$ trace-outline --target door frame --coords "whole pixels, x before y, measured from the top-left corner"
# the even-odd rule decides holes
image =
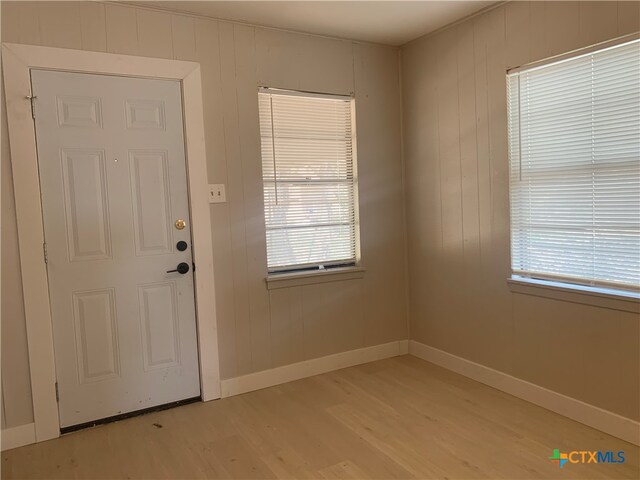
[[[44,236],[35,128],[31,108],[31,69],[39,69],[181,81],[186,161],[194,261],[198,268],[194,275],[195,299],[201,391],[203,402],[221,397],[214,286],[212,235],[209,204],[200,65],[193,62],[7,43],[2,43],[2,61],[15,200],[25,314],[35,430],[35,441],[39,442],[60,436],[59,414],[55,388],[56,378],[48,280],[43,250]]]

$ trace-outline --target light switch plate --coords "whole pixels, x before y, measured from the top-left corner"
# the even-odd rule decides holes
[[[226,198],[225,185],[223,184],[209,184],[209,203],[226,203]]]

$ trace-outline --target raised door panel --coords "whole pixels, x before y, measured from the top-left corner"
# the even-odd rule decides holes
[[[128,100],[125,102],[126,108],[127,129],[142,129],[163,130],[166,128],[165,115],[165,106],[163,101],[157,100]]]
[[[58,125],[62,127],[79,127],[102,128],[102,107],[100,98],[96,97],[72,96],[57,96],[56,101],[57,107]]]
[[[145,371],[168,368],[179,364],[179,332],[176,286],[174,282],[160,282],[158,283],[141,285],[138,287],[139,307],[142,333],[143,353],[143,363]]]
[[[119,376],[119,355],[115,301],[115,294],[112,288],[100,290],[73,292],[73,305],[74,325],[76,337],[76,353],[80,383],[95,382],[105,380]]]
[[[103,150],[97,149],[62,149],[62,171],[67,229],[67,237],[69,257],[69,261],[81,261],[107,259],[111,258],[111,242],[107,193],[105,155]]]
[[[168,156],[166,151],[129,151],[129,157],[133,205],[134,231],[137,255],[147,255],[167,253],[172,252],[171,211],[169,184],[169,177]]]

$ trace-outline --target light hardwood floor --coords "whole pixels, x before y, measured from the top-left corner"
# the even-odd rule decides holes
[[[403,356],[362,365],[218,401],[194,404],[77,432],[54,440],[2,453],[2,478],[375,478],[497,478],[514,479],[537,478],[640,478],[638,447],[411,356]],[[625,450],[625,464],[567,464],[562,470],[547,459],[556,447],[562,451],[583,450]]]

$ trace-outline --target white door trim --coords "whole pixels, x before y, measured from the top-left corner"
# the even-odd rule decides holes
[[[18,426],[6,428],[1,431],[0,445],[2,451],[8,450],[30,444],[35,443],[35,427],[34,423],[31,423]]]
[[[111,75],[178,80],[182,83],[185,136],[185,146],[192,226],[194,262],[198,268],[194,274],[202,399],[206,401],[221,397],[214,289],[214,280],[211,223],[209,211],[200,68],[199,63],[6,43],[2,47],[2,60],[15,198],[30,369],[36,442],[42,441],[60,436],[55,387],[55,364],[47,273],[43,256],[44,237],[35,131],[29,98],[31,94],[30,69],[34,68]]]

